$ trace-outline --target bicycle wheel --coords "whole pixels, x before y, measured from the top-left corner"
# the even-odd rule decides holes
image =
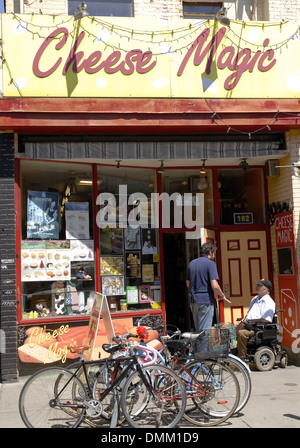
[[[236,377],[230,368],[224,364],[214,360],[206,360],[201,362],[195,361],[186,366],[191,375],[190,377],[185,371],[182,371],[181,376],[186,386],[187,396],[187,404],[184,418],[191,423],[200,426],[215,426],[225,421],[232,416],[236,409],[239,402],[240,392],[239,385]]]
[[[115,405],[117,398],[114,390],[103,399],[101,399],[103,393],[123,371],[121,366],[116,367],[112,365],[102,365],[96,374],[93,383],[93,398],[96,400],[101,400],[101,405],[102,409],[101,414],[98,418],[89,419],[88,424],[94,427],[99,427],[111,420],[115,409]],[[119,420],[117,424],[121,424],[122,420],[123,420],[118,411]]]
[[[105,403],[99,403],[98,407],[95,403],[100,401],[100,396],[102,392],[109,384],[105,385],[109,367],[103,364],[96,364],[86,365],[86,370],[90,388],[91,388],[94,401],[94,406],[88,407],[84,422],[93,427],[102,427],[106,425],[110,419],[114,401],[113,396],[106,397]],[[78,369],[76,376],[82,382],[87,392],[88,388],[84,371],[81,362],[75,362],[66,368],[73,373]],[[60,387],[60,376],[56,383],[56,392]],[[73,393],[77,394],[76,389]],[[110,405],[108,404],[108,400],[110,400]]]
[[[72,373],[65,369],[53,367],[41,370],[30,377],[24,385],[19,398],[19,412],[24,423],[27,427],[34,428],[71,428],[78,427],[85,416],[86,407],[83,402],[87,398],[85,388],[79,379],[75,377],[72,378]],[[59,384],[59,390],[57,390],[57,384]]]
[[[153,366],[143,367],[140,372],[136,371],[127,379],[121,394],[121,407],[125,417],[130,426],[137,428],[154,427],[171,428],[178,424],[184,413],[186,402],[186,397],[185,388],[178,375],[168,368],[164,366],[151,365]]]
[[[239,358],[230,355],[220,361],[223,362],[230,367],[230,368],[234,373],[239,383],[240,391],[240,399],[237,407],[234,413],[237,413],[241,411],[247,403],[251,394],[252,387],[252,383],[250,373],[248,369],[244,364]]]

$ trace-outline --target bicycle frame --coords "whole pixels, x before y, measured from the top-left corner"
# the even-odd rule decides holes
[[[67,382],[62,389],[58,392],[53,401],[53,404],[55,404],[57,400],[71,381],[76,377],[81,368],[83,368],[84,375],[87,387],[88,395],[88,399],[93,399],[93,395],[90,382],[88,376],[88,369],[87,369],[89,365],[102,365],[112,363],[124,364],[127,363],[125,368],[120,375],[116,377],[110,385],[105,389],[101,395],[98,400],[100,402],[114,389],[126,378],[128,374],[131,370],[136,369],[140,374],[140,376],[145,386],[155,400],[157,394],[161,399],[161,396],[154,392],[154,388],[152,386],[147,380],[143,372],[136,355],[133,356],[95,361],[85,361],[82,356],[80,364]],[[67,404],[59,405],[62,407],[80,408],[84,408],[86,405],[91,406],[86,400],[83,400],[84,405],[75,405],[74,403],[66,405]],[[146,364],[152,365],[153,363],[150,362]]]
[[[172,362],[172,368],[177,362],[180,366],[186,373],[190,378],[186,379],[181,376],[183,383],[188,387],[186,391],[187,393],[187,398],[193,398],[206,396],[207,392],[201,384],[194,375],[193,372],[196,372],[200,367],[205,374],[206,374],[216,390],[219,390],[223,388],[222,386],[205,366],[202,362],[198,362],[192,371],[187,370],[188,365],[192,363],[195,360],[189,360],[184,366],[180,361],[174,354]],[[190,396],[191,390],[195,392]],[[192,384],[192,382],[193,381],[196,383]],[[199,391],[198,386],[200,389]],[[198,392],[198,394],[195,393]]]
[[[157,358],[166,366],[170,365],[171,369],[174,370],[174,366],[178,363],[181,368],[185,371],[189,378],[181,377],[183,383],[186,387],[187,398],[192,398],[203,397],[208,393],[201,384],[193,374],[198,368],[201,368],[208,377],[216,390],[222,389],[223,387],[215,378],[200,360],[195,367],[192,372],[185,367],[196,360],[192,358],[188,359],[185,365],[181,363],[180,359],[175,355],[173,355],[171,362],[172,363],[168,362],[168,355],[164,352],[168,349],[165,347],[159,351],[151,347],[151,351],[156,353]],[[192,385],[192,381],[194,382]]]

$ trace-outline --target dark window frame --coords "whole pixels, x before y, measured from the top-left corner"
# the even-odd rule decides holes
[[[223,2],[213,3],[201,2],[183,1],[182,5],[183,9],[183,18],[191,19],[193,18],[214,19],[217,13],[223,6]],[[207,6],[207,8],[212,7],[212,12],[206,11],[201,10],[201,9],[206,8]],[[194,6],[195,10],[188,11],[189,7],[193,9]],[[213,9],[214,7],[215,9],[214,11]]]
[[[108,1],[94,0],[90,0],[87,4],[87,11],[91,17],[95,16],[122,17],[133,17],[134,15],[133,0],[112,0]],[[80,5],[80,1],[72,0],[68,0],[68,15],[74,15],[75,11]]]
[[[294,275],[295,269],[294,264],[294,260],[292,247],[283,247],[281,248],[277,248],[278,266],[278,275]]]

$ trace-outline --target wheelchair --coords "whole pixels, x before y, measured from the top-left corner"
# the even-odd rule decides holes
[[[258,370],[263,371],[268,371],[275,367],[285,368],[288,363],[288,354],[282,347],[278,339],[278,317],[277,313],[284,311],[280,309],[275,311],[272,322],[269,323],[265,322],[259,322],[252,324],[252,328],[255,332],[254,336],[250,337],[247,343],[247,358],[249,362],[253,363]]]

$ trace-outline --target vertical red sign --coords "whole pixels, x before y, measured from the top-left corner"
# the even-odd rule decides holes
[[[293,332],[300,327],[299,316],[299,303],[298,292],[296,251],[294,231],[294,221],[293,210],[275,215],[275,226],[276,242],[278,265],[278,283],[280,298],[280,307],[284,310],[281,316],[281,323],[283,327],[283,346],[291,347],[296,335],[293,336]]]

